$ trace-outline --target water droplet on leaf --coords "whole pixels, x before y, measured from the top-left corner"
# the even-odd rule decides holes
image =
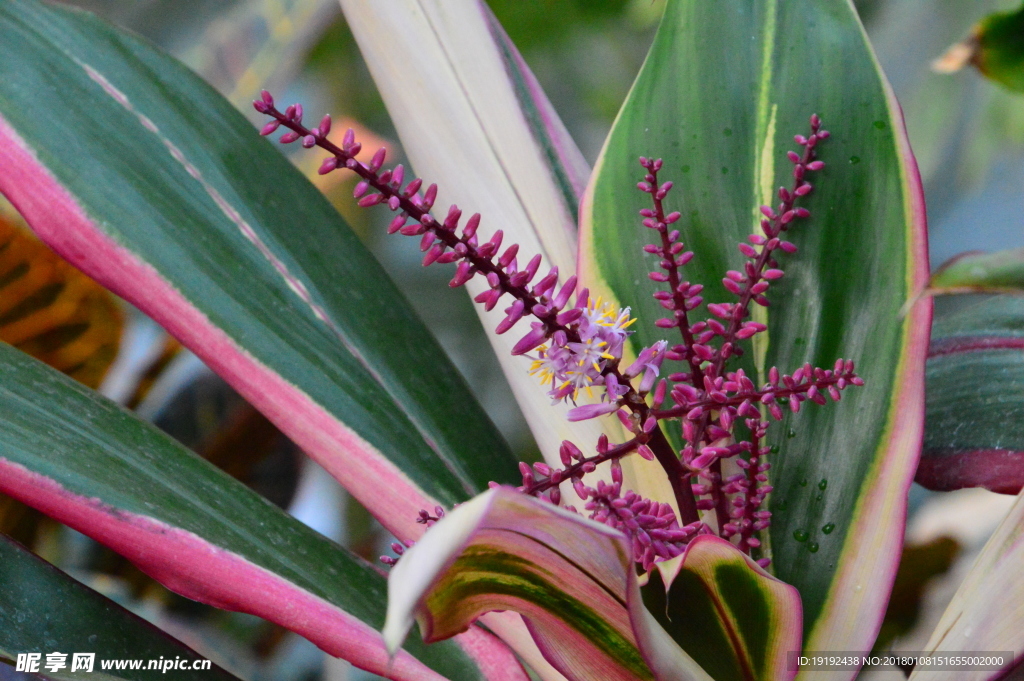
[[[822,527],[822,532],[827,535],[831,533],[835,528],[835,524],[833,523],[828,523]]]
[[[804,478],[799,482],[800,486],[805,487],[808,485],[808,481],[807,478]]]
[[[816,553],[819,549],[819,544],[816,542],[811,542],[808,546],[808,550],[812,553]]]
[[[772,445],[770,448],[770,453],[773,454],[778,454],[780,450],[780,449],[779,445]]]
[[[794,438],[796,435],[796,431],[791,428],[787,430],[787,438]]]
[[[816,501],[820,501],[823,499],[823,495],[819,493],[815,498]]]
[[[861,160],[859,156],[853,155],[855,156],[851,156],[849,160],[850,164],[856,164],[860,163]]]
[[[824,491],[827,487],[827,479],[823,478],[818,484],[819,489]]]
[[[795,530],[793,534],[794,539],[799,542],[803,542],[807,541],[809,537],[809,533],[803,530]]]

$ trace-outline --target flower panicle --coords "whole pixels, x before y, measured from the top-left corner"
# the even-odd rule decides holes
[[[386,205],[395,215],[386,231],[419,237],[424,265],[454,263],[453,288],[483,276],[487,287],[474,298],[490,312],[505,297],[512,299],[495,331],[504,334],[528,316],[530,327],[511,352],[532,359],[529,372],[546,385],[553,402],[573,402],[567,417],[573,422],[615,414],[632,437],[616,445],[602,434],[589,457],[574,443],[564,440],[559,451],[562,466],[520,463],[521,491],[561,506],[563,489],[572,488],[592,518],[622,531],[632,543],[635,560],[643,570],[680,553],[694,536],[712,531],[749,553],[760,548],[758,534],[770,525],[771,512],[763,508],[770,493],[768,455],[777,449],[765,444],[769,424],[784,419],[783,405],[795,414],[805,402],[839,401],[845,387],[863,385],[851,359],[838,359],[830,370],[805,364],[789,375],[772,366],[763,385],[759,386],[741,369],[727,371],[728,361],[743,354],[742,344],[768,328],[751,317],[751,305],[768,307],[768,289],[785,274],[778,261],[780,253],[795,254],[798,248],[783,236],[795,223],[811,216],[798,202],[814,190],[808,178],[825,167],[816,150],[829,136],[816,115],[810,119],[811,134],[793,138],[803,151],[786,154],[794,166],[792,187],[778,189],[779,205],[760,207],[759,231],[737,246],[745,261],[740,269],[727,271],[721,283],[736,301],[704,304],[704,286],[686,280],[683,269],[695,256],[681,240],[680,212],[665,209],[673,182],[660,180],[663,160],[640,158],[645,173],[637,188],[651,197],[651,206],[640,210],[643,226],[658,234],[643,250],[658,260],[649,278],[666,286],[653,295],[668,314],[654,323],[658,329],[678,329],[677,341],[662,340],[641,349],[635,361],[622,368],[624,345],[634,323],[629,308],[621,309],[577,287],[575,275],[561,282],[557,266],[542,276],[540,254],[520,266],[518,244],[504,245],[500,229],[485,240],[479,233],[479,213],[463,221],[463,212],[453,204],[441,220],[433,215],[438,186],[407,178],[402,164],[385,170],[385,149],[378,150],[366,164],[355,159],[362,149],[349,129],[338,146],[330,140],[331,118],[325,115],[316,128],[306,128],[299,103],[279,111],[265,90],[253,106],[273,119],[260,130],[265,136],[285,127],[281,142],[321,148],[331,153],[318,170],[322,175],[344,167],[360,176],[353,193],[360,207]],[[634,453],[662,464],[674,491],[680,517],[669,506],[622,490],[621,458]],[[678,421],[685,446],[674,452],[661,429],[665,421]],[[613,482],[587,486],[583,478],[610,461]],[[445,515],[441,508],[421,512],[417,521],[429,527]],[[662,376],[665,361],[683,364]],[[724,460],[732,460],[734,473],[722,473]],[[736,424],[746,425],[745,437],[736,439]],[[397,556],[412,544],[391,546]],[[703,304],[709,317],[694,319]],[[391,566],[398,558],[384,556],[381,560]]]

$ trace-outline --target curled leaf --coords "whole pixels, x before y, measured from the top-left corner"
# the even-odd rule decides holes
[[[442,640],[465,630],[479,615],[496,610],[511,610],[521,614],[547,660],[570,681],[659,679],[692,680],[711,678],[672,640],[643,607],[628,545],[621,533],[570,512],[505,488],[495,488],[454,509],[403,556],[390,575],[388,613],[383,633],[389,649],[397,649],[416,620],[426,641]]]

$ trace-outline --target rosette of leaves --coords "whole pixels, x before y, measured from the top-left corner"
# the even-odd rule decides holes
[[[779,432],[769,507],[774,519],[763,540],[772,573],[752,565],[725,539],[699,540],[674,574],[664,570],[642,587],[620,533],[509,490],[487,491],[489,481],[515,486],[522,481],[516,462],[444,354],[373,260],[322,196],[221,97],[171,58],[83,13],[22,0],[0,3],[0,188],[50,248],[161,323],[324,467],[401,541],[420,540],[419,510],[461,505],[416,545],[426,561],[393,589],[391,608],[417,615],[433,643],[412,636],[390,651],[384,639],[386,579],[382,571],[316,534],[123,410],[10,348],[0,350],[5,379],[0,389],[0,490],[115,549],[173,590],[194,599],[275,621],[362,668],[392,679],[528,679],[587,679],[593,659],[603,659],[603,679],[790,679],[786,645],[812,650],[869,650],[882,620],[902,541],[907,489],[915,472],[923,425],[923,377],[930,311],[927,301],[901,312],[926,281],[924,222],[919,183],[899,113],[849,2],[670,1],[646,62],[591,172],[515,48],[480,1],[341,3],[418,174],[440,184],[439,200],[482,214],[481,236],[496,232],[645,320],[658,315],[633,219],[645,197],[635,190],[635,157],[661,155],[676,184],[683,235],[702,263],[690,279],[725,300],[720,274],[742,260],[734,245],[752,233],[783,176],[788,138],[816,110],[832,128],[823,186],[807,199],[818,226],[793,237],[801,252],[767,312],[771,334],[744,353],[744,371],[760,379],[770,366],[830,365],[837,356],[853,356],[866,383],[842,408],[793,412]],[[615,417],[570,422],[509,352],[516,339],[491,335],[499,359],[548,465],[560,466],[560,442],[622,441]],[[1012,603],[1020,601],[1002,543],[983,565],[985,598],[961,598],[962,622],[983,616],[986,626],[934,642],[934,649],[1022,648]],[[31,612],[1,607],[0,647],[7,655],[78,638],[75,620],[35,641],[15,635]],[[672,490],[636,455],[622,468],[631,488],[667,504]],[[107,652],[117,643],[105,635],[75,650]],[[625,351],[635,353],[655,340],[638,331]],[[670,621],[657,619],[667,594]]]

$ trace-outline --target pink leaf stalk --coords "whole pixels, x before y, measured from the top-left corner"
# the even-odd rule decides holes
[[[301,104],[279,111],[266,91],[253,106],[273,119],[260,132],[266,136],[284,127],[280,141],[320,147],[331,154],[320,167],[321,175],[344,167],[360,176],[353,194],[362,208],[385,204],[395,214],[387,232],[419,237],[425,266],[437,263],[455,264],[451,287],[461,286],[475,276],[484,277],[490,288],[474,298],[488,310],[509,299],[496,333],[507,333],[526,318],[529,326],[512,351],[533,359],[530,371],[544,383],[552,400],[574,402],[567,418],[578,421],[615,413],[632,437],[615,445],[602,435],[589,456],[573,442],[563,441],[560,451],[562,467],[521,463],[522,492],[562,505],[561,482],[569,483],[591,517],[621,531],[632,541],[635,562],[647,572],[656,562],[678,556],[693,537],[715,533],[748,554],[760,548],[758,534],[769,526],[771,514],[762,508],[769,492],[766,436],[771,420],[783,419],[783,404],[796,413],[804,402],[838,401],[847,385],[863,385],[850,359],[839,359],[828,369],[804,365],[789,375],[771,367],[766,384],[759,386],[740,369],[728,371],[729,360],[744,354],[743,344],[767,327],[749,318],[751,305],[767,306],[771,284],[785,275],[777,258],[798,250],[783,234],[811,213],[797,203],[814,189],[807,178],[824,167],[816,148],[829,137],[816,114],[810,118],[811,135],[794,137],[803,153],[788,152],[794,167],[792,188],[780,188],[778,207],[762,206],[761,231],[737,247],[746,260],[741,270],[729,270],[721,282],[737,300],[705,305],[711,316],[695,322],[692,317],[704,303],[701,285],[685,281],[684,268],[693,258],[672,226],[681,215],[664,207],[673,183],[660,181],[661,159],[639,159],[645,173],[637,188],[651,197],[652,206],[640,211],[643,226],[657,232],[657,239],[643,250],[658,257],[658,267],[648,278],[666,286],[653,295],[670,314],[654,322],[657,329],[679,329],[676,343],[663,340],[641,350],[636,360],[622,368],[623,347],[633,322],[628,308],[620,309],[578,288],[575,275],[562,280],[555,266],[542,275],[539,254],[520,265],[518,244],[504,244],[501,230],[485,241],[479,236],[480,214],[467,217],[453,204],[440,219],[433,214],[438,186],[407,178],[403,165],[384,170],[385,150],[381,148],[366,165],[355,158],[362,148],[349,129],[340,147],[327,139],[332,120],[326,115],[315,129],[304,126]],[[622,490],[621,458],[634,453],[661,463],[672,486],[681,517],[668,506]],[[612,482],[588,487],[583,478],[605,462],[612,462]],[[676,421],[686,445],[674,452],[662,430]],[[422,510],[418,521],[429,526],[445,513],[439,507],[432,514]],[[722,460],[731,459],[742,472],[723,478]],[[679,370],[662,375],[666,362],[680,363]],[[398,557],[410,545],[394,544]],[[745,436],[737,437],[736,424],[745,426]],[[593,401],[577,404],[583,394]],[[715,513],[702,520],[701,510]]]

